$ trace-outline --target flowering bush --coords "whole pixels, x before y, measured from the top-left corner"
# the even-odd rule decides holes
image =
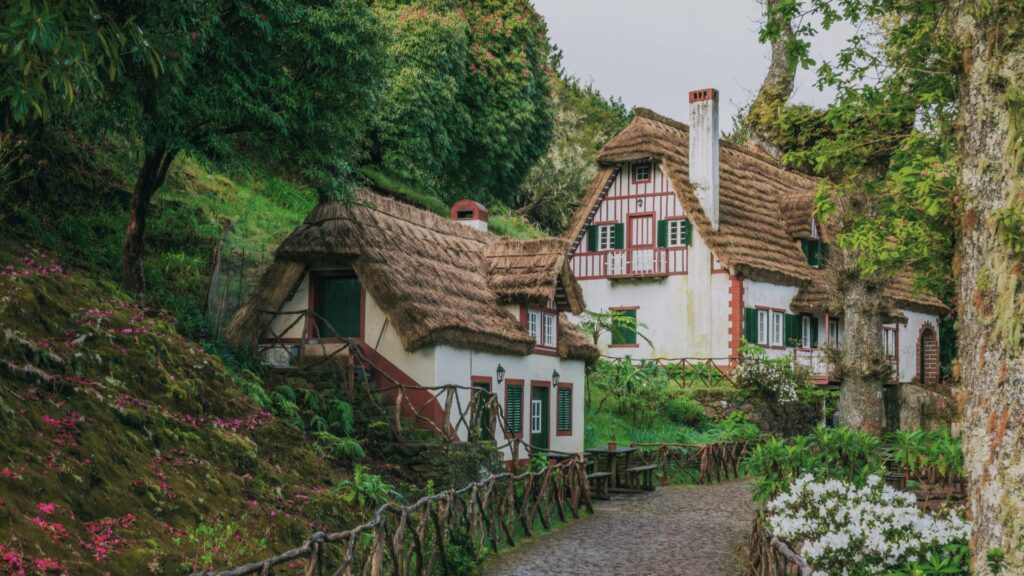
[[[739,350],[740,360],[734,375],[735,381],[740,387],[759,391],[767,398],[784,404],[798,401],[803,394],[811,390],[810,380],[811,374],[808,368],[796,363],[788,356],[770,358],[764,349],[756,345],[746,344]]]
[[[838,480],[817,481],[809,474],[799,477],[790,488],[766,504],[768,526],[777,537],[792,544],[802,542],[801,554],[815,570],[814,576],[844,575],[853,576],[890,573],[949,556],[950,549],[965,550],[972,526],[954,513],[945,518],[929,515],[918,510],[915,494],[898,491],[886,485],[878,475],[871,475],[863,487]],[[967,553],[960,553],[962,565],[941,573],[967,573]]]

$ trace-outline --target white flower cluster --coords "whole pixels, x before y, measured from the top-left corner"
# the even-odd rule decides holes
[[[954,513],[944,519],[926,514],[917,509],[915,495],[893,489],[875,475],[870,476],[863,489],[839,480],[815,481],[810,474],[797,479],[791,487],[766,505],[769,527],[778,538],[791,544],[803,543],[800,553],[808,563],[816,569],[815,576],[870,574],[880,574],[909,563],[925,560],[931,549],[958,541],[967,541],[972,526]]]

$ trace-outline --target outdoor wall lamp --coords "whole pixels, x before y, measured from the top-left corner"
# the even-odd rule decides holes
[[[552,387],[557,387],[559,383],[560,379],[560,375],[558,371],[554,369],[552,375],[551,379]]]
[[[499,385],[503,383],[506,371],[504,367],[499,363],[496,370],[497,382]]]

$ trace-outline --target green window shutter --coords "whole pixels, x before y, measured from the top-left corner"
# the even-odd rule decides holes
[[[758,340],[758,310],[753,308],[745,308],[744,313],[744,337],[750,344],[756,344]]]
[[[823,266],[827,263],[830,257],[830,248],[828,244],[823,242],[819,241],[819,264]]]
[[[786,347],[794,347],[794,344],[802,341],[802,319],[800,315],[784,314],[784,335],[783,342]]]
[[[572,428],[572,389],[568,388],[559,388],[557,392],[557,431],[562,432],[569,432]]]
[[[614,225],[613,243],[615,249],[623,249],[625,242],[625,227],[623,223],[619,223]]]
[[[659,220],[657,223],[657,247],[666,247],[668,244],[668,221],[664,220]]]
[[[637,342],[637,337],[635,329],[624,329],[620,330],[612,331],[612,345],[635,345]],[[634,309],[630,310],[620,310],[618,313],[623,316],[628,316],[635,320],[637,316],[637,310]]]
[[[588,252],[596,252],[598,249],[598,237],[597,226],[592,225],[588,226],[587,235],[587,248]]]
[[[810,240],[804,239],[800,240],[801,249],[804,255],[806,260],[810,263],[812,259],[810,247]]]
[[[523,394],[523,385],[507,385],[506,392],[506,404],[505,408],[506,424],[509,432],[513,434],[517,434],[522,432]]]
[[[684,230],[684,245],[688,246],[692,246],[692,221],[689,219],[685,219],[683,224]]]
[[[818,318],[812,316],[810,320],[811,328],[811,348],[818,348],[818,331],[819,327]]]
[[[320,337],[329,338],[337,336],[344,337],[360,337],[361,291],[359,279],[353,276],[341,276],[339,277],[320,277],[317,281],[316,309],[318,330]]]

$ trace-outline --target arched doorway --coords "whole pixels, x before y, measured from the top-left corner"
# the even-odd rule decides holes
[[[940,375],[940,364],[938,340],[936,332],[932,326],[926,325],[921,331],[919,340],[918,359],[918,373],[920,377],[920,383],[924,386],[933,386],[939,383]]]

